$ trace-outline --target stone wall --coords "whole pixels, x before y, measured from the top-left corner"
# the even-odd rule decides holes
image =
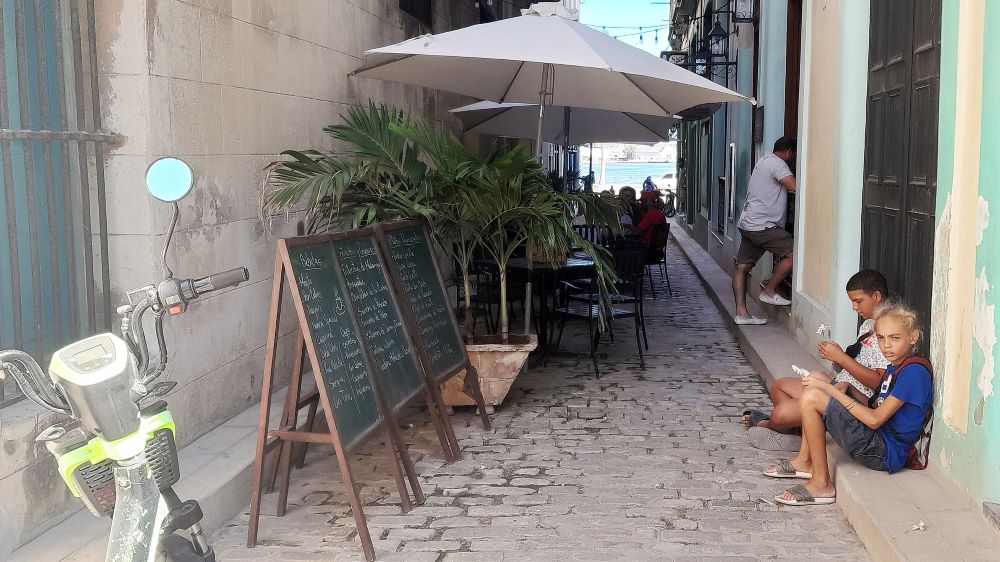
[[[105,128],[125,137],[106,159],[106,180],[112,295],[114,307],[124,301],[124,291],[160,279],[159,254],[170,218],[170,206],[150,199],[143,187],[144,170],[154,158],[166,155],[179,156],[191,164],[197,178],[193,192],[180,204],[181,217],[168,256],[169,264],[178,277],[199,276],[239,266],[250,268],[251,282],[203,299],[184,315],[164,321],[170,356],[166,379],[180,383],[168,400],[178,424],[178,441],[182,447],[259,399],[267,316],[271,298],[275,237],[294,232],[294,224],[278,221],[271,236],[262,228],[257,211],[263,167],[285,149],[334,148],[321,128],[335,122],[349,105],[374,99],[445,122],[448,110],[468,101],[457,96],[348,76],[363,60],[363,51],[431,31],[400,10],[394,0],[96,0],[96,19],[102,110]],[[78,508],[55,475],[55,464],[44,448],[34,445],[33,436],[51,420],[31,404],[22,403],[0,412],[4,453],[0,462],[0,493],[14,545],[27,542]],[[479,23],[471,1],[435,1],[434,32]],[[292,329],[286,320],[281,328],[284,352],[279,374],[287,364]]]

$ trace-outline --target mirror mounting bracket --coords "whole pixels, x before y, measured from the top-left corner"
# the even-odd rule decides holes
[[[172,204],[173,208],[171,223],[166,235],[163,248],[161,255],[161,262],[165,277],[169,279],[173,277],[173,273],[167,263],[167,253],[176,225],[179,215],[179,205],[174,201]]]

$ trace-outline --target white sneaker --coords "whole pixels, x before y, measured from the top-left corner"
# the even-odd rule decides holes
[[[789,306],[791,303],[791,301],[782,297],[782,296],[776,293],[774,296],[767,295],[767,293],[762,291],[758,298],[760,302],[777,306]]]
[[[735,324],[740,325],[763,325],[767,323],[767,319],[759,318],[755,317],[751,315],[752,316],[738,316],[734,317]]]

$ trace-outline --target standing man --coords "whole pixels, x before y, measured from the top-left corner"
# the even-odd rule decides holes
[[[785,136],[774,142],[773,151],[759,159],[749,180],[747,197],[737,226],[741,233],[741,242],[737,255],[732,282],[736,305],[736,325],[765,325],[767,320],[752,316],[746,307],[747,281],[750,271],[765,252],[771,252],[776,261],[770,279],[758,297],[762,303],[786,307],[792,302],[777,294],[776,289],[792,270],[793,262],[793,238],[784,228],[787,206],[787,192],[796,190],[796,181],[789,166],[794,162],[796,154],[796,138]]]
[[[677,159],[677,165],[675,190],[676,196],[676,209],[683,217],[686,213],[686,190],[686,175],[685,158],[682,157]]]

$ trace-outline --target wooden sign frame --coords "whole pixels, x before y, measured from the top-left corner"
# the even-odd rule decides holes
[[[328,443],[333,445],[366,559],[374,560],[374,547],[351,470],[348,455],[382,429],[385,433],[387,449],[404,512],[411,510],[410,497],[400,469],[401,464],[418,503],[423,503],[424,497],[415,470],[399,431],[395,416],[396,409],[389,406],[379,380],[377,364],[373,360],[353,310],[349,315],[351,324],[362,348],[380,419],[348,443],[341,441],[312,333],[289,253],[290,247],[323,245],[329,252],[335,274],[346,299],[350,298],[333,246],[335,240],[344,236],[318,235],[279,240],[277,246],[262,387],[261,405],[253,477],[247,547],[255,546],[259,523],[264,459],[267,453],[280,446],[281,493],[279,497],[278,515],[284,514],[289,479],[291,446],[294,442]],[[270,407],[273,393],[274,373],[281,309],[286,277],[297,316],[301,336],[296,345],[296,361],[291,375],[280,429],[269,430]],[[310,361],[320,403],[323,407],[328,432],[320,433],[299,430],[296,426],[302,370],[303,353]]]
[[[491,430],[491,424],[482,392],[478,373],[470,360],[464,345],[464,338],[458,328],[457,320],[451,307],[446,306],[454,335],[461,347],[462,361],[442,372],[435,373],[427,349],[426,343],[421,335],[413,307],[402,284],[402,276],[397,263],[393,257],[391,244],[388,235],[397,231],[418,228],[431,254],[431,260],[439,287],[447,303],[448,297],[440,267],[434,256],[434,247],[425,222],[414,220],[377,224],[373,226],[378,241],[381,246],[385,264],[388,268],[394,288],[404,305],[402,309],[407,321],[411,327],[410,334],[417,342],[416,346],[421,366],[431,382],[432,392],[436,393],[438,402],[443,405],[440,395],[440,385],[463,370],[466,371],[465,387],[471,392],[479,410],[484,429]],[[444,424],[447,430],[452,431],[451,424]]]

